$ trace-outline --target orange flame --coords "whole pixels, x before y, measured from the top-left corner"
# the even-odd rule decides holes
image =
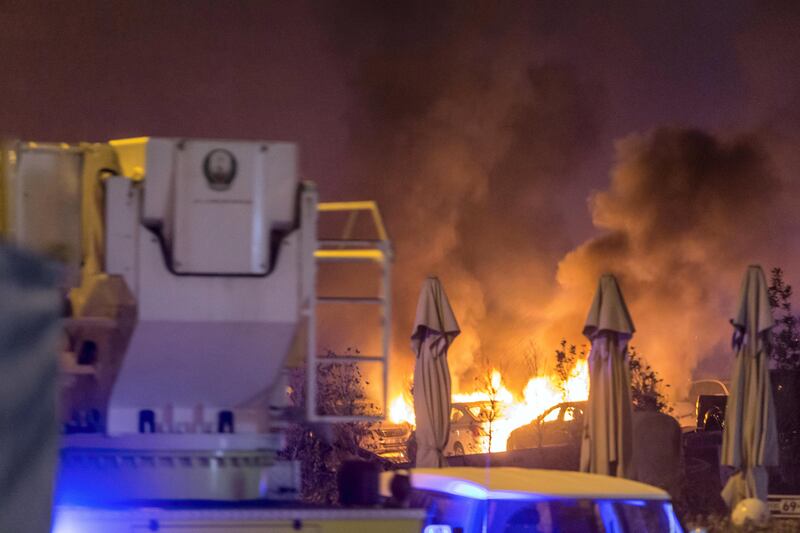
[[[403,394],[399,394],[390,402],[388,415],[389,421],[395,424],[407,423],[415,427],[415,416],[413,402]]]
[[[453,393],[452,403],[480,402],[495,403],[494,416],[491,422],[487,420],[482,423],[483,428],[487,435],[479,438],[481,450],[495,452],[505,451],[507,440],[513,430],[534,420],[549,408],[561,402],[570,401],[582,401],[588,399],[589,382],[587,361],[581,358],[576,364],[565,381],[559,386],[557,377],[541,375],[531,378],[523,389],[521,398],[513,394],[504,384],[501,373],[494,368],[491,372],[490,377],[484,389],[465,393]],[[391,401],[389,409],[389,420],[394,423],[408,423],[415,426],[413,403],[407,395],[399,394]],[[488,435],[491,431],[491,451]],[[552,416],[557,416],[559,411],[555,411]]]

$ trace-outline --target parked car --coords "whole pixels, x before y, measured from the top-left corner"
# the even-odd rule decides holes
[[[484,429],[484,424],[487,419],[491,406],[489,402],[470,402],[466,403],[455,403],[451,405],[450,426],[450,436],[444,452],[445,456],[454,455],[464,455],[468,453],[481,453],[483,439],[489,436]]]
[[[483,452],[483,444],[488,435],[484,428],[484,424],[492,405],[488,402],[478,402],[451,403],[450,426],[449,439],[444,451],[444,456],[458,456]],[[409,461],[413,463],[416,458],[417,445],[415,432],[412,432],[407,444],[407,453]]]
[[[582,432],[583,417],[587,401],[560,403],[548,409],[534,421],[511,432],[507,442],[507,451],[556,445],[579,445]]]
[[[361,439],[360,446],[365,449],[375,454],[395,462],[399,462],[403,463],[408,461],[407,448],[407,444],[412,433],[412,427],[407,423],[396,424],[388,422],[383,422],[371,426],[368,433]]]
[[[529,532],[591,533],[682,533],[682,528],[673,510],[668,493],[656,487],[620,478],[575,472],[504,467],[481,468],[469,467],[451,467],[436,469],[412,469],[406,481],[400,482],[393,479],[395,472],[383,472],[381,480],[381,492],[384,496],[406,501],[409,506],[427,510],[424,531],[444,531],[518,533]]]

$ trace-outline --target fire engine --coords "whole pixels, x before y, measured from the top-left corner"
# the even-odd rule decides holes
[[[329,364],[353,363],[378,366],[385,400],[390,323],[391,245],[374,202],[320,203],[314,183],[299,180],[298,146],[285,142],[212,140],[146,137],[79,144],[8,142],[3,147],[2,227],[8,241],[61,261],[65,299],[64,342],[59,368],[61,442],[55,527],[58,533],[106,531],[248,531],[365,529],[378,520],[386,531],[420,531],[421,510],[373,508],[319,509],[299,505],[300,475],[298,463],[279,459],[285,423],[297,415],[287,401],[287,368],[307,367],[305,420],[320,424],[381,419],[381,414],[333,414],[317,411],[317,371]],[[380,316],[378,353],[326,358],[317,352],[317,310],[320,305],[373,305]],[[379,292],[375,297],[317,295],[317,269],[324,262],[377,264]],[[346,216],[351,227],[358,215],[373,225],[373,239],[318,239],[320,217],[337,213]]]

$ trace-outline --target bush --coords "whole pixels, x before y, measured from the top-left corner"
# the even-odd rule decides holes
[[[651,366],[647,363],[645,359],[633,346],[629,346],[627,354],[631,378],[631,398],[634,410],[650,410],[669,414],[671,411],[662,388],[669,387]],[[555,352],[556,358],[556,372],[562,389],[578,359],[586,358],[586,346],[582,345],[579,352],[574,344],[568,343],[566,339],[562,339],[560,346]]]
[[[362,449],[359,444],[370,431],[368,423],[355,422],[328,424],[313,424],[303,421],[295,421],[289,424],[286,433],[286,446],[279,454],[280,458],[301,461],[302,489],[302,499],[307,502],[328,505],[337,505],[339,500],[336,476],[341,463],[346,460],[357,458],[378,460],[374,456]],[[377,413],[377,407],[369,401],[364,390],[364,380],[356,363],[336,363],[321,366],[318,373],[317,413],[329,415],[368,415]],[[304,408],[306,399],[305,390],[306,369],[302,367],[290,371],[290,402],[299,411]],[[336,357],[330,351],[327,357]]]
[[[635,347],[631,346],[628,352],[628,356],[631,379],[631,399],[635,410],[650,410],[669,414],[672,410],[668,405],[662,390],[670,385],[664,383],[657,373],[637,351]]]
[[[770,357],[777,367],[782,370],[800,370],[800,320],[793,313],[791,305],[792,287],[783,281],[783,272],[781,268],[776,267],[771,270],[771,280],[768,290],[770,305],[774,315],[777,310],[781,313],[776,319],[776,326],[772,329]]]

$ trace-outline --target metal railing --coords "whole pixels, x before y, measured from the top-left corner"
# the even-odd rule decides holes
[[[309,421],[320,422],[331,422],[378,421],[384,419],[388,408],[388,362],[391,328],[391,265],[393,257],[391,245],[376,202],[370,201],[317,203],[317,214],[337,212],[349,214],[341,238],[317,240],[313,264],[313,278],[309,304],[315,307],[308,315],[308,358],[306,391],[306,416]],[[320,304],[348,304],[379,305],[381,312],[381,353],[376,355],[335,355],[323,356],[318,353],[317,339],[316,308]],[[381,364],[382,388],[382,413],[378,415],[345,415],[319,414],[318,409],[318,372],[323,365],[340,364],[365,364]],[[353,296],[318,296],[316,284],[318,263],[331,262],[356,263],[354,262],[376,262],[380,267],[380,287],[378,297]],[[369,214],[377,239],[351,239],[358,215],[364,213]]]

